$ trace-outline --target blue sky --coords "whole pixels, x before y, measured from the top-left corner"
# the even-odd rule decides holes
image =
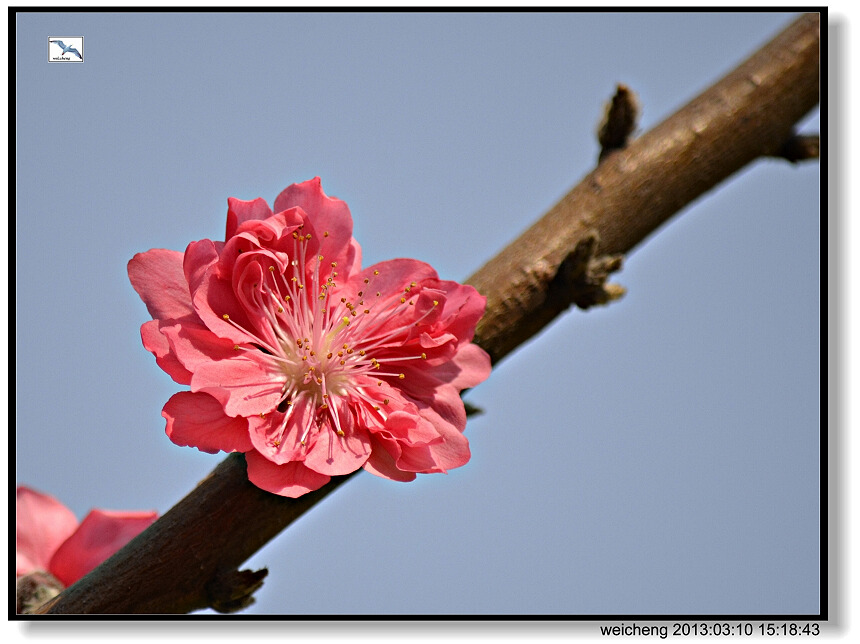
[[[349,203],[366,265],[398,256],[429,261],[445,279],[465,279],[542,214],[594,166],[598,151],[595,132],[602,107],[620,81],[638,92],[643,108],[640,132],[653,127],[795,19],[784,13],[403,13],[17,13],[16,19],[16,481],[52,493],[82,517],[90,507],[167,510],[224,458],[174,446],[165,436],[161,407],[178,388],[140,345],[138,328],[149,316],[128,282],[124,266],[134,253],[156,247],[182,250],[191,240],[223,236],[227,197],[273,199],[284,186],[319,175],[325,190]],[[820,166],[764,160],[748,167],[693,204],[631,254],[615,279],[629,290],[623,299],[605,308],[569,312],[497,366],[489,380],[467,395],[484,413],[468,422],[473,461],[461,469],[402,485],[361,473],[263,549],[245,565],[271,571],[249,614],[799,614],[819,612],[820,251]],[[48,64],[47,38],[84,35],[84,64]],[[817,110],[804,123],[803,130],[818,131]]]

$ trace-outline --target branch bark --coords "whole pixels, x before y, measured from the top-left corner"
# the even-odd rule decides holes
[[[819,14],[804,15],[732,72],[645,135],[610,154],[538,222],[467,280],[488,298],[487,312],[478,327],[475,341],[489,352],[495,364],[530,338],[573,303],[583,308],[615,299],[621,291],[605,284],[607,276],[620,266],[621,258],[683,207],[755,159],[765,156],[783,156],[796,124],[819,101]],[[55,614],[181,613],[210,606],[227,612],[245,606],[266,572],[237,571],[237,567],[279,532],[352,476],[337,477],[319,491],[292,500],[261,491],[247,481],[243,454],[231,454],[183,500],[106,562],[42,607],[38,613]]]

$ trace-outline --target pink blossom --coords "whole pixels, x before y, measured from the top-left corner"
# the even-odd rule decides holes
[[[72,512],[55,498],[20,485],[16,491],[16,578],[42,570],[50,573],[67,587],[75,582],[112,555],[153,522],[157,517],[156,512],[123,512],[92,509],[80,525]]]
[[[140,328],[144,346],[175,381],[191,388],[172,396],[163,409],[171,441],[207,452],[245,452],[249,479],[259,488],[294,498],[361,467],[381,477],[408,482],[419,473],[443,472],[467,463],[471,454],[463,432],[467,418],[459,391],[484,381],[490,373],[489,355],[471,342],[486,301],[472,286],[441,280],[431,266],[412,259],[394,259],[361,270],[361,249],[352,235],[352,218],[345,202],[325,195],[318,178],[286,188],[274,201],[274,213],[264,200],[229,199],[225,243],[206,239],[191,243],[184,253],[157,248],[137,255],[128,263],[130,280],[154,319]]]

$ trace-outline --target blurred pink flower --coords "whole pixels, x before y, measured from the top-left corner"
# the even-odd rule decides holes
[[[123,512],[92,509],[80,525],[72,512],[55,498],[20,485],[16,491],[16,578],[39,571],[49,572],[66,586],[71,585],[109,557],[152,523],[157,517],[156,512]]]
[[[379,476],[401,481],[413,480],[417,473],[443,472],[466,463],[471,455],[463,433],[467,419],[459,391],[484,381],[490,373],[489,355],[470,342],[486,301],[473,287],[439,279],[431,266],[412,259],[395,259],[361,270],[361,250],[352,235],[352,218],[345,202],[325,195],[317,178],[286,188],[274,201],[274,213],[263,199],[248,201],[229,198],[225,242],[205,240],[191,243],[184,252],[156,249],[136,255],[128,264],[129,278],[154,319],[140,328],[144,346],[175,381],[191,388],[170,398],[163,411],[171,441],[207,452],[245,452],[249,478],[259,488],[294,498],[325,484],[333,477],[363,468]]]

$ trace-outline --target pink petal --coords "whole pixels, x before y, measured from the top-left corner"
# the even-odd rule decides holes
[[[485,312],[486,304],[486,298],[470,285],[464,285],[451,281],[440,281],[436,287],[446,292],[446,300],[444,310],[440,322],[444,327],[446,331],[455,335],[462,341],[472,341],[476,326]]]
[[[336,405],[338,417],[344,436],[336,434],[334,422],[330,419],[317,430],[315,440],[305,456],[304,463],[307,467],[319,473],[330,476],[347,474],[361,468],[370,454],[370,441],[366,432],[353,426],[352,417],[347,405],[344,401],[339,402],[335,399],[332,405]]]
[[[170,325],[166,323],[161,325],[160,332],[167,339],[171,352],[183,367],[193,374],[199,366],[212,361],[230,359],[241,355],[241,350],[236,350],[236,344],[231,340],[220,338],[200,323],[187,322],[182,324]]]
[[[311,253],[323,255],[327,262],[337,262],[339,276],[344,279],[359,269],[361,261],[360,246],[352,237],[353,221],[347,204],[339,199],[326,196],[322,189],[320,177],[311,180],[289,186],[280,193],[274,203],[274,211],[278,212],[295,207],[301,208],[308,216],[305,222],[307,228],[306,232],[312,232],[314,238],[319,244],[318,248],[311,247]]]
[[[446,471],[434,460],[430,446],[441,442],[441,437],[429,422],[422,418],[401,412],[394,412],[389,416],[384,431],[375,434],[385,443],[389,444],[389,452],[395,459],[395,465],[399,470],[425,473]],[[396,442],[397,449],[392,449],[390,444]]]
[[[477,345],[469,343],[459,346],[450,368],[457,369],[457,373],[451,376],[448,382],[454,387],[459,390],[473,387],[483,382],[489,377],[492,368],[490,358],[486,351]]]
[[[185,252],[184,269],[188,283],[195,312],[203,323],[207,327],[218,336],[239,343],[254,341],[254,337],[249,333],[236,328],[235,324],[244,329],[248,329],[252,326],[236,298],[228,274],[226,278],[220,274],[219,264],[219,252],[223,247],[223,243],[219,245],[207,239],[191,243]],[[227,321],[223,315],[227,315],[234,325]]]
[[[250,220],[262,220],[271,216],[272,212],[267,203],[264,199],[258,198],[250,201],[246,201],[230,197],[228,200],[228,209],[225,240],[230,240],[236,233],[237,228],[244,222]]]
[[[278,370],[266,358],[264,353],[257,351],[246,351],[228,359],[204,362],[196,365],[191,384],[191,391],[208,393],[220,402],[228,416],[251,416],[256,414],[267,413],[276,408],[281,399],[283,381]]]
[[[190,294],[183,270],[183,254],[177,251],[161,249],[153,249],[144,253],[138,253],[128,263],[128,274],[132,285],[144,302],[153,319],[171,319],[180,318],[194,313],[191,302]]]
[[[51,561],[49,571],[67,587],[74,583],[112,555],[157,519],[156,512],[124,512],[93,509],[85,518],[78,528],[56,551]]]
[[[260,415],[251,415],[247,419],[252,447],[272,463],[279,464],[303,460],[305,447],[300,443],[306,431],[314,422],[315,410],[304,396],[298,396],[287,409],[286,414],[276,410]]]
[[[78,525],[77,519],[71,511],[53,497],[36,491],[25,486],[19,486],[16,490],[16,577],[39,570],[48,571],[50,559],[59,546],[74,532]]]
[[[422,417],[432,422],[434,427],[442,436],[444,440],[439,443],[430,445],[429,448],[435,461],[439,467],[446,471],[464,465],[470,460],[471,454],[467,438],[454,425],[444,418],[432,407],[420,410]]]
[[[413,281],[417,283],[427,280],[438,280],[437,273],[430,265],[415,259],[400,258],[381,262],[369,267],[351,278],[346,288],[356,292],[360,290],[378,292],[384,295],[391,294],[400,294]],[[369,280],[368,286],[364,286],[364,278]]]
[[[164,407],[162,415],[167,421],[166,432],[171,441],[180,446],[191,446],[208,453],[225,452],[247,452],[253,448],[249,435],[247,419],[230,417],[225,414],[222,405],[215,399],[206,393],[179,392],[171,397]]]
[[[316,472],[306,467],[300,462],[292,462],[280,465],[272,463],[255,451],[246,453],[247,469],[249,479],[254,485],[272,493],[293,498],[298,497],[308,492],[318,489],[330,481],[330,477]]]
[[[192,373],[186,369],[171,350],[167,337],[162,333],[161,329],[165,322],[158,320],[152,320],[141,325],[141,336],[144,348],[154,354],[158,365],[179,384],[188,385],[191,381]],[[170,325],[171,321],[165,324]]]
[[[374,436],[372,453],[364,465],[365,470],[379,477],[397,481],[406,482],[415,480],[416,476],[415,472],[407,471],[403,471],[398,468],[395,461],[400,455],[400,449],[396,444]]]

